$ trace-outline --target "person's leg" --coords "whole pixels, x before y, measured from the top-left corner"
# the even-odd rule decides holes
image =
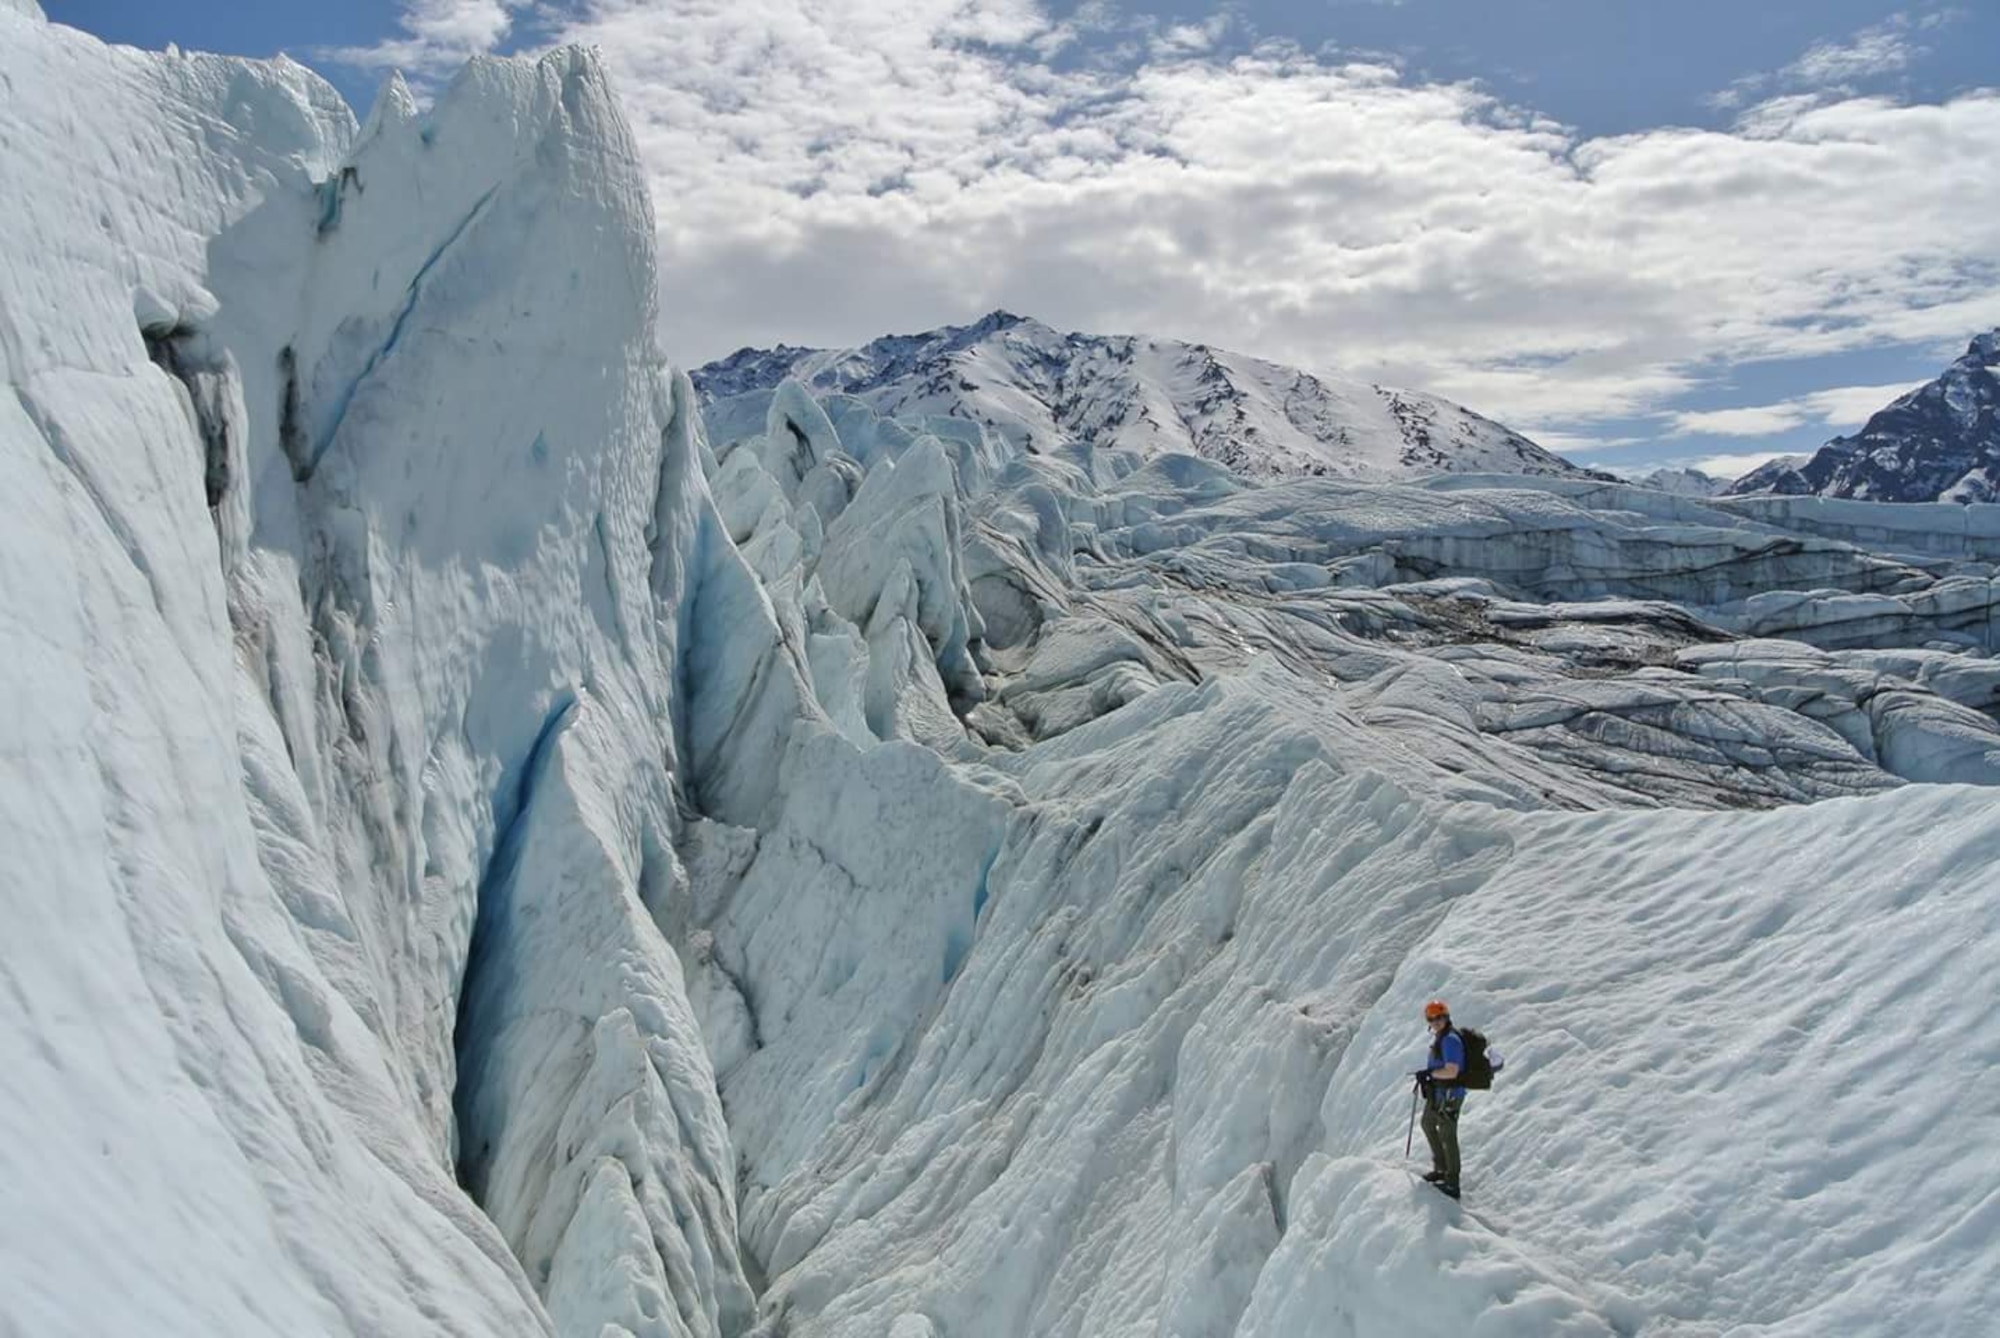
[[[1444,1173],[1443,1183],[1454,1188],[1460,1183],[1461,1157],[1458,1133],[1459,1119],[1463,1097],[1444,1100],[1435,1109],[1438,1133],[1435,1143],[1440,1150],[1439,1167]]]
[[[1426,1100],[1422,1117],[1422,1127],[1432,1155],[1432,1176],[1442,1181],[1452,1176],[1452,1171],[1447,1164],[1447,1151],[1441,1135],[1439,1112],[1435,1100]]]

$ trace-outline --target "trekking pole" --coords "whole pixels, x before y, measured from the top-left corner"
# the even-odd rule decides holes
[[[1407,1159],[1411,1152],[1414,1128],[1420,1097],[1420,1085],[1413,1083],[1412,1100],[1412,1106],[1409,1123],[1409,1127],[1406,1133],[1406,1148],[1405,1155]]]

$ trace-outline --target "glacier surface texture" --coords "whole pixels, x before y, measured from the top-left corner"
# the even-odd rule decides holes
[[[1089,341],[1010,317],[840,354],[745,354],[690,379],[658,350],[653,205],[614,92],[588,52],[474,62],[426,109],[393,79],[363,122],[301,65],[113,48],[0,2],[0,758],[0,1333],[901,1338],[1983,1334],[2000,1304],[2000,1044],[1979,1014],[2000,971],[2000,515],[1992,507],[1678,495],[1589,476],[1457,407],[1160,341]],[[1423,999],[1442,993],[1509,1056],[1502,1082],[1467,1105],[1465,1203],[1418,1184],[1401,1152]]]

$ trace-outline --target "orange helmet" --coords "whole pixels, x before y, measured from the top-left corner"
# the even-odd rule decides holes
[[[1449,1017],[1449,1006],[1441,999],[1432,999],[1424,1005],[1424,1014],[1426,1021],[1433,1021],[1441,1017]]]

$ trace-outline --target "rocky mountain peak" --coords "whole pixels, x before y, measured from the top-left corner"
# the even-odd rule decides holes
[[[1974,336],[1965,353],[1934,380],[1903,395],[1872,416],[1859,433],[1833,439],[1802,464],[1775,462],[1741,478],[1731,489],[1732,494],[1818,495],[1895,502],[1983,502],[2000,500],[2000,372],[2000,328]]]

